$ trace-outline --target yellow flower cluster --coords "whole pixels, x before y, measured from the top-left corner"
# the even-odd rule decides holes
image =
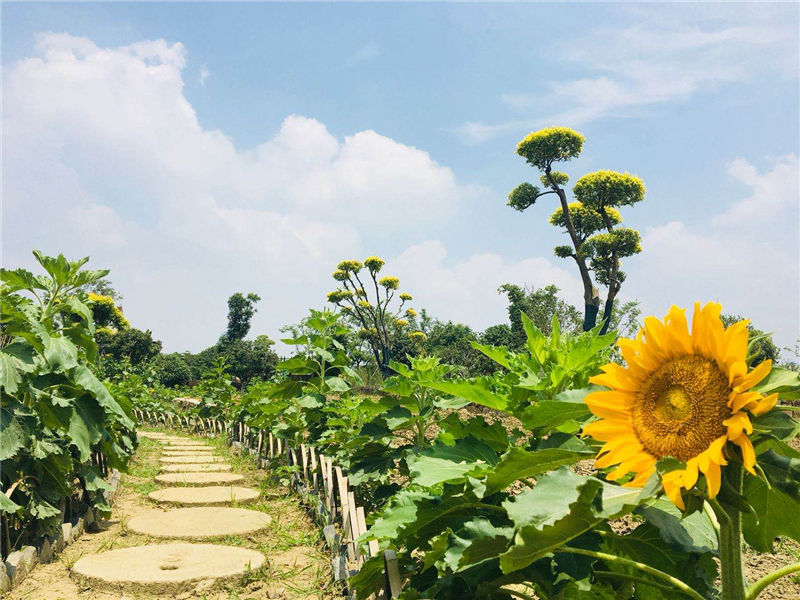
[[[424,332],[420,331],[414,331],[409,334],[409,337],[415,342],[420,343],[426,340],[427,340],[427,336]]]
[[[389,289],[397,289],[399,285],[399,278],[391,276],[381,278],[378,282],[379,284],[388,290]]]
[[[362,300],[357,301],[359,302],[357,303],[359,307],[367,309],[371,308],[371,304],[367,301],[362,299]]]
[[[385,263],[386,262],[376,256],[370,256],[364,260],[364,264],[368,269],[374,273],[379,272]]]
[[[409,301],[413,300],[413,299],[412,295],[406,292],[404,292],[399,295],[400,299],[405,302],[405,301]]]
[[[417,316],[417,311],[412,308],[409,308],[405,310],[406,317],[413,318]]]
[[[357,273],[363,268],[363,264],[361,262],[354,260],[344,260],[339,263],[337,267],[338,270]]]

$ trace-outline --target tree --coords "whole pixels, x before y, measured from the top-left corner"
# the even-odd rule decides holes
[[[526,335],[523,327],[521,313],[526,314],[544,335],[549,336],[552,330],[552,320],[555,315],[558,319],[563,331],[572,331],[580,328],[581,320],[579,311],[573,306],[558,297],[559,288],[552,284],[540,289],[530,288],[522,288],[516,285],[507,283],[501,286],[497,291],[507,295],[509,301],[508,312],[511,326],[512,338],[511,349],[518,350],[525,346]]]
[[[245,296],[241,293],[237,292],[232,295],[228,300],[228,324],[226,332],[224,336],[227,340],[242,340],[246,336],[250,329],[250,323],[252,318],[256,311],[255,304],[261,300],[260,296],[254,293],[250,293]]]
[[[572,245],[559,245],[554,250],[557,257],[573,259],[578,267],[584,290],[584,309],[583,330],[588,331],[596,325],[601,299],[595,283],[605,286],[608,290],[603,310],[601,334],[609,329],[615,299],[626,276],[620,268],[622,259],[641,252],[641,239],[638,230],[620,226],[622,219],[618,208],[635,204],[644,199],[645,187],[641,179],[626,173],[604,170],[583,175],[572,188],[576,201],[568,204],[564,187],[570,178],[564,173],[552,170],[554,163],[571,160],[581,153],[585,137],[569,128],[557,127],[533,132],[518,143],[517,153],[541,172],[540,179],[543,189],[526,182],[519,185],[509,194],[508,205],[519,211],[524,211],[542,197],[552,193],[558,197],[560,205],[548,220],[552,225],[563,228],[569,236]]]
[[[87,296],[92,310],[93,321],[96,327],[107,327],[117,331],[127,329],[130,325],[122,312],[121,308],[117,306],[113,297],[108,295],[101,295],[90,291]]]
[[[391,351],[395,336],[403,334],[418,314],[411,308],[403,309],[405,303],[413,299],[410,294],[403,292],[398,295],[399,302],[391,307],[399,286],[399,278],[391,276],[377,278],[385,262],[376,256],[370,256],[362,262],[354,260],[344,260],[339,263],[332,277],[343,286],[327,294],[328,301],[336,305],[344,312],[353,316],[361,327],[359,334],[369,346],[374,358],[384,377],[390,375],[389,363],[393,356]],[[407,336],[413,341],[418,342],[424,341],[424,333],[415,331]],[[360,275],[365,269],[369,279],[365,279],[369,285],[365,286]],[[400,318],[402,313],[407,318]]]
[[[162,385],[169,387],[173,387],[187,385],[194,377],[191,369],[184,356],[178,353],[172,353],[168,354],[160,354],[153,359],[153,366]]]
[[[161,352],[162,342],[152,339],[152,333],[149,329],[144,331],[130,327],[121,331],[115,332],[107,328],[98,329],[94,335],[101,353],[117,360],[127,358],[133,366],[152,359]]]

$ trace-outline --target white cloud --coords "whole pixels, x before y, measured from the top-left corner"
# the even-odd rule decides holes
[[[552,264],[548,259],[537,257],[516,261],[510,261],[495,253],[476,254],[464,259],[448,260],[446,248],[440,240],[431,240],[409,247],[390,262],[392,273],[399,276],[403,290],[413,294],[415,306],[424,307],[434,316],[444,319],[467,323],[480,330],[498,323],[507,322],[507,299],[496,292],[501,284],[508,283],[533,286],[537,288],[552,284],[557,285],[561,290],[562,297],[569,299],[582,298],[583,294],[581,283],[569,272]]]
[[[206,81],[210,75],[210,72],[206,66],[207,65],[203,65],[200,70],[199,78],[199,82],[201,86],[204,86]]]
[[[799,212],[798,179],[800,174],[796,155],[777,159],[771,169],[761,173],[751,164],[740,158],[729,165],[729,174],[749,189],[742,194],[743,199],[734,201],[728,210],[706,227],[694,226],[678,221],[645,229],[643,239],[644,254],[631,260],[631,275],[623,290],[628,296],[644,299],[646,310],[661,315],[672,304],[690,306],[696,301],[720,301],[726,313],[747,316],[760,328],[777,332],[776,339],[783,346],[792,346],[800,334],[800,275],[798,223]]]
[[[800,188],[798,178],[800,171],[797,155],[792,154],[778,158],[771,170],[760,174],[756,167],[741,157],[729,163],[728,172],[732,177],[745,186],[751,188],[751,195],[735,203],[723,213],[715,219],[714,224],[722,226],[741,226],[750,227],[779,220],[785,220],[785,211],[792,208],[796,209],[800,200]]]
[[[370,41],[361,46],[348,58],[347,63],[351,67],[362,63],[369,62],[380,56],[381,50],[377,43],[374,41]]]
[[[752,81],[763,76],[768,71],[782,77],[796,77],[798,72],[797,35],[794,23],[768,16],[769,10],[755,15],[745,7],[706,19],[703,6],[680,11],[683,19],[677,22],[659,8],[633,9],[640,18],[638,23],[613,29],[600,29],[573,41],[565,57],[569,67],[578,65],[589,73],[585,76],[570,80],[544,82],[545,89],[503,94],[500,99],[517,114],[512,118],[496,123],[467,122],[454,130],[465,143],[476,144],[507,131],[565,123],[574,127],[602,118],[635,116],[644,109],[661,103],[678,101],[727,83]]]
[[[461,198],[473,190],[458,183],[450,169],[436,163],[427,153],[368,130],[337,139],[320,121],[297,115],[288,116],[275,136],[252,149],[238,150],[224,133],[204,128],[183,93],[184,46],[156,39],[118,48],[100,48],[88,39],[61,34],[41,34],[36,55],[6,68],[4,94],[3,250],[6,265],[31,264],[30,249],[92,256],[94,265],[112,267],[112,280],[124,294],[126,311],[134,324],[151,328],[169,349],[198,349],[213,342],[224,327],[226,297],[235,290],[259,292],[264,299],[253,326],[273,332],[281,325],[301,318],[309,304],[321,305],[331,283],[330,272],[341,258],[363,254],[362,231],[389,223],[398,236],[445,223]]]

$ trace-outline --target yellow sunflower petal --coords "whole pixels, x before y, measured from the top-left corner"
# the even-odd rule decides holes
[[[729,370],[734,364],[744,362],[747,357],[747,351],[749,336],[747,328],[749,320],[742,320],[732,325],[725,330],[724,335],[724,354],[721,367],[726,374],[729,374]]]
[[[696,458],[687,461],[687,466],[684,472],[683,480],[683,484],[686,489],[689,489],[693,487],[697,481],[699,472],[698,465],[698,461]]]
[[[742,452],[744,466],[751,474],[756,475],[754,468],[756,460],[755,452],[752,443],[747,435],[741,435],[735,439],[731,439],[731,441],[740,447]]]
[[[667,496],[676,506],[682,510],[686,509],[681,496],[681,487],[677,480],[675,482],[671,481],[662,481],[663,486]]]
[[[641,387],[641,380],[635,376],[632,372],[615,363],[610,363],[602,367],[604,373],[591,377],[590,382],[610,388],[624,391],[635,392]]]
[[[743,409],[750,409],[758,405],[758,403],[762,400],[763,396],[757,392],[745,392],[741,393],[735,391],[730,394],[730,398],[728,404],[733,412],[737,412]]]
[[[672,339],[673,343],[677,345],[680,351],[685,354],[692,354],[692,346],[688,328],[688,324],[685,313],[685,309],[673,305],[666,316],[665,321],[667,331]]]
[[[748,434],[753,432],[753,426],[745,412],[737,412],[727,419],[723,421],[723,425],[727,426],[728,436],[729,439],[738,438],[745,430]]]
[[[707,470],[704,471],[708,487],[709,498],[715,498],[719,491],[721,486],[721,469],[719,464],[711,462]]]
[[[772,361],[769,358],[758,365],[751,371],[745,375],[737,376],[732,382],[733,387],[743,391],[748,390],[757,384],[767,376],[771,370],[772,366]]]
[[[626,420],[630,415],[631,407],[635,399],[635,396],[614,390],[609,391],[604,391],[594,392],[587,395],[584,400],[592,413],[602,418],[606,418],[612,420]]]
[[[602,419],[583,426],[583,435],[589,435],[593,438],[600,441],[608,441],[618,436],[624,435],[633,434],[633,430],[629,421],[623,421],[607,419]]]
[[[759,416],[768,412],[774,407],[778,400],[778,396],[777,392],[765,397],[760,401],[753,407],[749,409],[751,413],[755,416]]]

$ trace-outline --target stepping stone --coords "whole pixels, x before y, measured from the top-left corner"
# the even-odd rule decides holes
[[[197,446],[208,446],[209,444],[205,442],[197,440],[193,440],[186,438],[166,438],[161,440],[167,445],[174,445]]]
[[[167,435],[159,432],[137,431],[137,436],[139,437],[160,440]]]
[[[86,556],[77,560],[72,569],[72,575],[89,587],[111,589],[117,594],[121,588],[135,595],[143,594],[172,595],[193,589],[200,581],[213,580],[218,583],[239,581],[250,571],[259,569],[265,562],[264,554],[244,548],[209,544],[183,543],[167,543],[118,549]]]
[[[206,463],[204,464],[217,463],[223,463],[224,459],[223,458],[211,455],[192,455],[169,457],[164,457],[160,458],[160,462],[166,464],[185,464],[190,463],[197,464]]]
[[[165,450],[161,452],[161,456],[193,456],[198,455],[205,456],[209,456],[213,455],[211,449],[206,450],[198,448],[197,449],[177,450]]]
[[[155,537],[192,539],[252,533],[264,529],[272,520],[270,516],[258,511],[240,508],[216,507],[193,507],[191,508],[177,508],[164,511],[158,509],[148,510],[129,519],[127,527],[131,532]]]
[[[154,491],[149,494],[149,498],[161,504],[193,505],[200,506],[222,505],[234,502],[252,502],[260,498],[260,492],[256,489],[234,486],[210,486],[208,487],[173,487]]]
[[[194,463],[192,464],[171,464],[163,465],[161,471],[168,473],[206,472],[216,472],[231,471],[231,465],[222,463],[201,463]]]
[[[182,473],[170,473],[158,475],[154,478],[155,482],[161,484],[176,484],[190,486],[201,486],[225,484],[230,484],[244,481],[244,477],[240,474],[224,472],[184,472]]]

